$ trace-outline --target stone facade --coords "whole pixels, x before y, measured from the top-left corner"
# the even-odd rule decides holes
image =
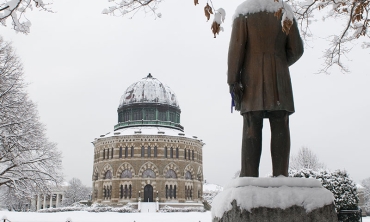
[[[94,162],[93,185],[93,202],[110,204],[115,205],[138,201],[139,195],[143,200],[145,192],[144,189],[147,184],[153,186],[153,200],[158,196],[160,202],[177,202],[182,203],[188,201],[201,201],[202,191],[202,148],[203,144],[201,141],[184,137],[179,137],[160,135],[132,135],[130,136],[116,136],[109,138],[101,138],[96,141],[95,146]],[[154,178],[142,174],[148,169],[154,172]],[[121,174],[126,170],[131,172],[131,179]],[[104,192],[104,186],[108,187],[112,186],[110,195]],[[125,194],[125,185],[127,185],[128,193]],[[111,173],[111,178],[106,174],[109,170]],[[150,157],[147,151],[150,146]],[[157,151],[155,156],[154,150],[156,146]],[[133,156],[131,156],[132,147],[134,152]],[[169,190],[172,185],[172,195]],[[167,148],[167,158],[165,152],[165,148]],[[131,184],[131,196],[129,188]],[[111,154],[113,148],[113,159]],[[187,154],[185,160],[185,149]],[[144,152],[142,157],[142,147]],[[191,176],[186,178],[186,174]]]

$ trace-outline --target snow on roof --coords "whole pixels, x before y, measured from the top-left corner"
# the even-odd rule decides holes
[[[198,137],[196,136],[191,135],[176,129],[164,127],[157,127],[153,126],[153,127],[148,126],[144,127],[136,126],[138,127],[129,127],[116,130],[117,131],[110,132],[102,137],[104,138],[117,136],[134,135],[159,135],[170,136],[183,137],[200,141]]]
[[[139,81],[134,83],[127,88],[125,92],[121,97],[119,105],[119,108],[125,105],[136,103],[159,103],[174,106],[179,108],[179,104],[176,97],[175,93],[167,86],[162,83],[157,79],[153,78],[150,73],[148,76]]]
[[[264,11],[268,12],[272,12],[272,13],[277,11],[281,8],[283,8],[283,16],[282,20],[283,22],[286,18],[292,21],[293,21],[294,15],[292,10],[290,6],[281,0],[277,2],[274,0],[247,0],[238,6],[233,17],[233,19],[237,18],[239,15],[243,15],[261,12]]]
[[[295,205],[304,207],[307,212],[311,212],[313,210],[333,203],[334,199],[333,194],[328,190],[322,187],[318,180],[311,178],[289,178],[285,177],[271,178],[251,178],[246,177],[242,178],[237,178],[231,181],[229,185],[224,190],[215,197],[212,203],[212,218],[216,217],[221,218],[225,212],[231,210],[232,206],[230,203],[235,200],[240,208],[251,212],[251,209],[261,207],[285,209]]]

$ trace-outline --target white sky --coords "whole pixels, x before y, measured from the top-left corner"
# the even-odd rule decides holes
[[[58,13],[50,13],[34,11],[25,15],[32,21],[31,35],[17,34],[9,28],[0,27],[0,32],[4,39],[12,42],[23,62],[26,79],[30,84],[29,91],[31,99],[37,103],[41,120],[47,127],[47,134],[51,141],[56,142],[63,153],[63,171],[67,180],[76,177],[81,179],[84,184],[91,186],[93,163],[93,146],[91,142],[100,135],[112,131],[117,121],[117,110],[120,97],[129,85],[150,73],[175,91],[182,111],[181,123],[185,128],[185,133],[196,135],[206,143],[203,150],[204,164],[204,174],[207,182],[225,185],[240,167],[240,157],[242,118],[237,112],[230,114],[230,98],[226,82],[227,54],[231,28],[231,20],[233,12],[242,1],[231,0],[227,1],[217,0],[212,1],[216,8],[223,7],[226,11],[225,31],[214,39],[210,29],[211,22],[207,22],[203,12],[204,0],[196,8],[191,0],[166,1],[160,5],[161,20],[148,15],[138,14],[132,19],[104,15],[100,12],[109,5],[108,1],[68,0],[55,0],[52,8]],[[308,44],[304,56],[291,69],[296,112],[290,117],[291,135],[291,153],[296,153],[300,147],[306,146],[313,150],[329,169],[346,169],[357,183],[370,176],[369,147],[369,116],[370,75],[367,67],[369,52],[356,45],[348,57],[352,60],[347,63],[352,73],[344,74],[334,68],[330,75],[316,73],[323,63],[322,52],[328,43],[318,38]],[[264,128],[263,151],[260,169],[261,177],[271,172],[271,163],[269,151],[270,130],[267,119]],[[340,29],[333,26],[339,23],[316,23],[311,30],[318,36],[327,34]]]

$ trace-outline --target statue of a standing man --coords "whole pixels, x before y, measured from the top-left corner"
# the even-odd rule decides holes
[[[269,118],[271,133],[271,152],[273,172],[273,176],[283,175],[288,176],[290,145],[289,115],[294,113],[294,106],[289,67],[297,61],[303,53],[303,44],[298,31],[297,24],[293,17],[290,7],[284,3],[273,0],[247,0],[237,8],[237,16],[234,20],[228,54],[228,83],[236,103],[236,109],[239,110],[244,119],[242,145],[242,156],[240,177],[258,177],[260,159],[262,148],[262,136],[263,118]],[[287,17],[275,12],[280,10],[284,13],[291,13],[291,21],[286,23],[290,30],[283,30],[282,19]]]

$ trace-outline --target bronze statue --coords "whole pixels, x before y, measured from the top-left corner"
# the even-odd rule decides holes
[[[289,66],[293,64],[300,58],[303,53],[303,45],[295,19],[287,35],[282,31],[281,18],[277,19],[276,15],[272,12],[261,11],[256,13],[250,13],[246,15],[240,15],[234,20],[229,48],[228,59],[228,83],[235,102],[235,109],[239,110],[244,120],[242,146],[242,156],[240,177],[259,177],[259,166],[262,147],[262,136],[263,118],[269,118],[271,130],[271,151],[273,172],[273,176],[277,176],[281,175],[288,176],[290,145],[289,115],[294,113],[294,104],[289,70]]]

